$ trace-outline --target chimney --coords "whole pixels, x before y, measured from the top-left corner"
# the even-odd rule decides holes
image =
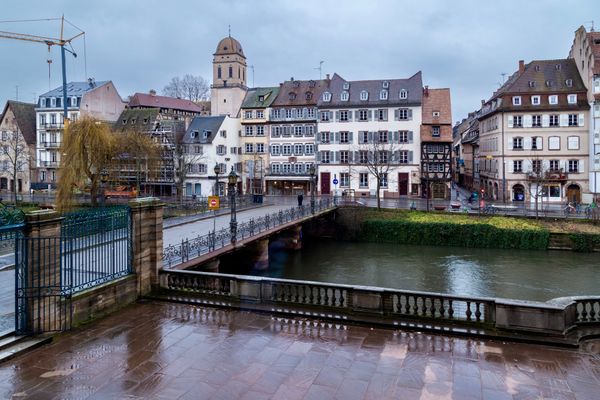
[[[290,80],[291,81],[293,82],[294,81],[294,77],[291,77]]]
[[[519,74],[522,74],[524,72],[525,68],[524,60],[519,60]]]
[[[485,101],[483,98],[481,101],[481,102],[482,107],[485,103]]]
[[[330,80],[330,74],[326,74],[326,80]]]
[[[429,89],[427,85],[424,88],[423,92],[425,97],[428,97],[429,91]]]
[[[156,95],[156,91],[153,89],[152,88],[149,92],[149,93],[151,96],[155,96]]]

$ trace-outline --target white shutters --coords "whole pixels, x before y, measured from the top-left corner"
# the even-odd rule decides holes
[[[512,173],[513,171],[514,164],[514,160],[509,160],[506,164],[506,172],[508,173]]]
[[[507,136],[507,150],[512,150],[513,148],[513,137],[511,136]]]
[[[560,163],[560,167],[563,171],[567,171],[568,169],[568,165],[566,164],[568,164],[566,160],[560,160],[559,165]]]
[[[536,145],[536,149],[538,150],[542,150],[543,148],[543,141],[542,137],[536,137],[535,139]]]
[[[600,128],[596,128],[594,132],[593,141],[594,144],[600,144]]]
[[[543,114],[542,117],[542,127],[549,127],[549,115],[547,114]]]
[[[532,172],[532,161],[528,159],[523,161],[523,172],[528,173]]]
[[[585,123],[585,115],[582,113],[580,113],[578,117],[578,126],[583,127]]]
[[[585,172],[584,165],[585,161],[584,159],[580,159],[578,163],[578,172],[581,173]]]
[[[524,127],[528,128],[532,127],[532,115],[524,115]]]
[[[568,126],[568,114],[560,114],[560,125],[561,127],[565,127]]]
[[[523,141],[524,150],[531,150],[532,146],[532,138],[530,137],[525,137]]]
[[[508,128],[513,128],[513,116],[511,115],[507,115],[507,120]]]

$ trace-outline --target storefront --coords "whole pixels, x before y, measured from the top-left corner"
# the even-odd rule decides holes
[[[280,177],[266,177],[267,193],[269,195],[297,195],[299,194],[310,195],[310,179],[307,177],[288,177],[282,176]]]

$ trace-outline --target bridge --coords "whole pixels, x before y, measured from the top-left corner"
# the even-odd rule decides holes
[[[256,267],[259,268],[268,266],[268,250],[269,238],[275,235],[284,242],[287,248],[299,248],[301,244],[301,224],[332,212],[337,206],[336,198],[323,198],[315,201],[314,208],[310,205],[282,208],[273,212],[257,217],[252,217],[239,223],[235,231],[222,225],[218,230],[216,224],[210,232],[191,238],[182,238],[181,242],[173,243],[173,235],[169,229],[165,229],[165,244],[163,252],[163,268],[171,270],[183,270],[200,265],[206,265],[208,269],[213,270],[217,269],[219,256],[251,244],[256,247]]]

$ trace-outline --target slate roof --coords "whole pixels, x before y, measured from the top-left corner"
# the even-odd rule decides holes
[[[555,60],[534,60],[525,65],[524,71],[521,73],[518,69],[494,94],[492,99],[499,97],[506,93],[529,93],[533,94],[538,93],[555,93],[562,92],[566,93],[585,92],[587,91],[573,59],[557,59]],[[568,86],[566,82],[570,79],[573,85]],[[532,87],[530,82],[535,82]],[[547,82],[551,83],[550,87]]]
[[[186,132],[182,142],[185,143],[212,143],[213,140],[219,132],[221,126],[226,116],[203,116],[201,117],[194,117]],[[199,134],[198,138],[193,138],[192,133],[197,130]],[[203,132],[210,132],[207,138],[204,139]]]
[[[395,105],[404,106],[421,105],[422,101],[422,92],[423,88],[421,71],[406,79],[391,79],[348,81],[344,79],[336,73],[332,77],[331,82],[327,90],[332,94],[331,101],[323,101],[322,95],[318,97],[318,107],[331,108],[350,107],[397,106]],[[388,96],[387,100],[380,100],[380,90],[388,89]],[[349,92],[349,101],[341,101],[341,94],[345,91]],[[360,95],[362,91],[368,91],[368,100],[361,100]],[[407,99],[400,99],[400,92],[404,89],[407,93]],[[349,84],[349,89],[344,89],[344,83]],[[387,82],[389,86],[384,89],[384,82]]]
[[[29,145],[34,145],[36,142],[36,119],[35,104],[9,100],[5,105],[3,112],[0,116],[2,120],[6,114],[9,107],[14,115],[17,125],[23,136],[25,141]]]
[[[198,113],[202,113],[202,107],[190,100],[141,93],[135,93],[131,98],[127,106],[131,108],[137,107],[150,108],[157,108],[177,110]]]
[[[446,88],[441,89],[425,89],[428,95],[423,95],[422,102],[423,105],[422,110],[422,124],[446,124],[451,125],[452,123],[450,89]],[[438,111],[441,115],[438,117],[433,117],[433,111]]]
[[[152,130],[155,126],[155,122],[161,110],[157,108],[147,108],[145,109],[125,109],[113,125],[115,130],[120,131],[134,130],[142,132]]]
[[[87,81],[85,82],[71,82],[67,83],[67,96],[81,96],[85,93],[95,89],[104,85],[111,81],[100,81],[91,83]],[[54,89],[39,96],[40,98],[51,97],[63,97],[63,91],[62,85]]]
[[[273,103],[277,96],[279,92],[280,87],[261,87],[257,88],[250,88],[247,92],[243,102],[240,108],[267,108]],[[259,100],[260,96],[263,96],[263,101]]]
[[[278,94],[271,105],[272,107],[283,106],[315,106],[323,91],[328,88],[330,80],[325,79],[321,80],[292,80],[286,81],[280,85]]]

